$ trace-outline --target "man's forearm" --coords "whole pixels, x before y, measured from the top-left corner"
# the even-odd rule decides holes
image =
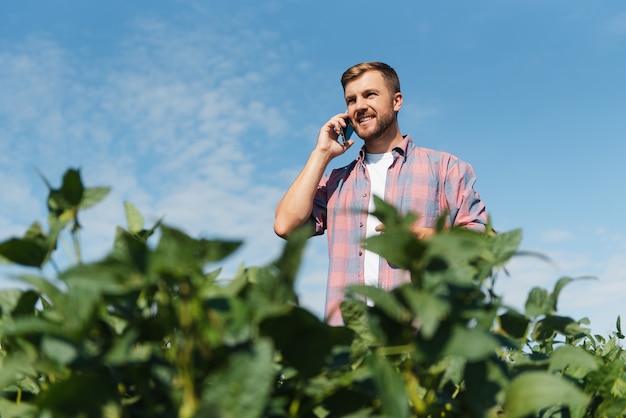
[[[316,146],[304,167],[277,206],[275,214],[274,230],[280,237],[286,237],[306,222],[312,213],[313,203],[318,186],[327,167],[332,159],[344,153],[354,144],[354,140],[350,139],[341,145],[338,140],[339,134],[347,125],[346,119],[348,115],[344,112],[334,116],[320,128]]]
[[[310,216],[313,208],[313,202],[319,183],[330,160],[328,156],[323,153],[317,151],[313,151],[304,167],[287,191],[277,206],[275,214],[274,230],[276,234],[284,238],[306,222]]]

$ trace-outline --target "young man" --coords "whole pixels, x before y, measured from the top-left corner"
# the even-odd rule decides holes
[[[394,69],[381,62],[365,62],[354,66],[345,71],[341,79],[347,108],[347,112],[335,115],[321,127],[316,145],[304,167],[279,203],[276,209],[274,229],[279,236],[285,237],[309,221],[317,236],[327,231],[330,259],[326,306],[327,321],[332,325],[342,324],[340,306],[345,286],[353,284],[368,284],[390,289],[408,280],[408,275],[374,254],[361,248],[364,238],[380,232],[383,228],[378,219],[368,214],[373,208],[373,196],[377,195],[403,212],[412,212],[420,216],[412,229],[419,238],[427,238],[433,234],[437,219],[444,211],[448,211],[450,224],[483,232],[487,221],[485,206],[473,186],[476,179],[472,166],[448,153],[417,147],[409,135],[401,135],[397,117],[403,100],[398,77]],[[328,176],[324,174],[331,160],[354,146],[354,139],[340,143],[340,135],[347,126],[347,120],[364,143],[357,158],[348,166],[332,170]]]

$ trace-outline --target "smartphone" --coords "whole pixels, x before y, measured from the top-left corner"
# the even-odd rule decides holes
[[[350,123],[348,119],[344,119],[346,123],[346,128],[342,130],[341,135],[343,139],[343,143],[345,144],[351,137],[354,132],[354,130]]]

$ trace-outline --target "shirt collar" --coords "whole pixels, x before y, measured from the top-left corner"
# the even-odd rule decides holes
[[[410,144],[414,143],[413,142],[409,134],[403,136],[403,140],[395,147],[391,150],[395,158],[399,157],[403,157],[403,162],[406,161],[407,156]],[[360,150],[358,160],[364,164],[366,151],[365,150],[365,146],[363,145]]]
[[[407,156],[409,151],[410,144],[414,143],[413,142],[409,134],[403,136],[403,140],[393,149],[394,155],[395,156],[399,156],[403,157],[403,162],[406,161]]]

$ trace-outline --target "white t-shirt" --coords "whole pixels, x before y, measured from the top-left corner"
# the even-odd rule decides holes
[[[374,203],[374,195],[384,199],[385,191],[385,187],[388,169],[393,161],[393,155],[390,151],[389,153],[377,154],[366,153],[365,158],[365,162],[370,180],[371,187],[369,196],[370,196],[368,212],[372,212],[375,208]],[[366,250],[364,253],[364,280],[366,285],[378,286],[379,282],[379,274],[380,256],[370,251]],[[367,218],[366,225],[366,237],[370,237],[381,233],[374,229],[381,223],[379,219],[370,214]]]

